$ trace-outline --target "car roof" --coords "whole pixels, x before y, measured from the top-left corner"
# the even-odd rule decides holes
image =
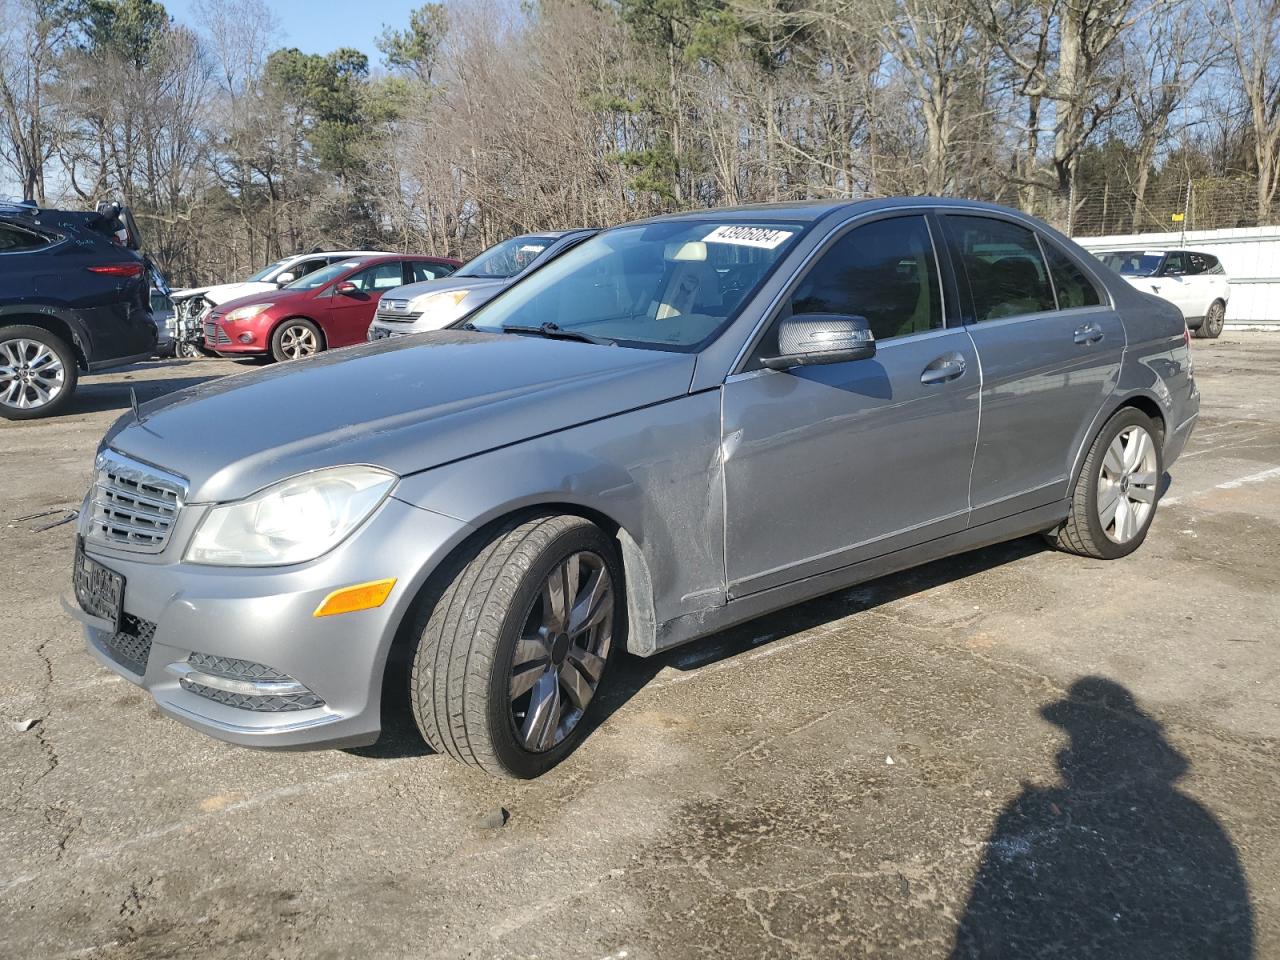
[[[743,205],[734,207],[696,209],[648,218],[634,222],[641,223],[687,220],[749,221],[764,219],[815,222],[832,214],[868,213],[924,207],[952,208],[958,211],[967,211],[997,213],[1027,219],[1034,218],[1013,208],[988,202],[946,197],[920,196],[903,196],[886,198],[814,200]]]

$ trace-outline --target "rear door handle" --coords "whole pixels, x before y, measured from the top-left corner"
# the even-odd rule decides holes
[[[964,358],[960,354],[952,352],[941,356],[932,361],[923,371],[920,378],[922,384],[935,384],[945,382],[959,378],[965,373],[966,365]]]
[[[1104,338],[1104,333],[1100,325],[1094,322],[1090,322],[1076,329],[1074,333],[1074,342],[1077,344],[1091,344],[1099,341]]]

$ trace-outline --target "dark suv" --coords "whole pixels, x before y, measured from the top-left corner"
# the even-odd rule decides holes
[[[148,264],[140,253],[137,229],[127,209],[104,203],[95,213],[40,209],[30,204],[0,203],[0,415],[8,419],[30,419],[56,414],[70,401],[80,374],[150,358],[156,346],[156,328],[150,312]]]

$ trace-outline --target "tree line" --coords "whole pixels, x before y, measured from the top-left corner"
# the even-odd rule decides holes
[[[118,197],[135,210],[153,257],[179,283],[235,278],[279,256],[317,246],[414,250],[465,257],[514,232],[619,222],[672,209],[811,198],[928,194],[969,196],[1014,205],[1076,232],[1168,229],[1172,211],[1196,209],[1219,225],[1274,223],[1280,186],[1280,0],[602,0],[471,0],[423,5],[382,32],[376,62],[357,49],[311,54],[280,45],[280,29],[264,0],[199,0],[192,25],[177,24],[157,0],[0,0],[0,160],[15,190],[40,203],[83,205]]]

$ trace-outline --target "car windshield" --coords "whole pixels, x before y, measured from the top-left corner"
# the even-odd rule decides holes
[[[351,269],[360,265],[364,261],[357,259],[353,259],[335,263],[313,272],[287,285],[284,289],[296,290],[301,289],[316,289],[324,286]]]
[[[678,220],[624,227],[597,235],[516,284],[468,318],[469,328],[497,332],[509,327],[537,328],[554,323],[553,331],[603,338],[626,345],[678,351],[698,350],[724,328],[804,230],[802,223],[757,221],[724,223],[713,220]]]
[[[487,249],[460,268],[453,276],[462,277],[507,278],[522,271],[552,243],[555,238],[543,236],[521,236],[505,241]]]
[[[282,260],[270,264],[247,278],[246,282],[256,282],[265,280],[271,273],[284,265],[286,261]]]
[[[1123,276],[1153,276],[1159,268],[1164,258],[1164,253],[1160,251],[1120,251],[1102,254],[1101,258],[1105,264]]]

